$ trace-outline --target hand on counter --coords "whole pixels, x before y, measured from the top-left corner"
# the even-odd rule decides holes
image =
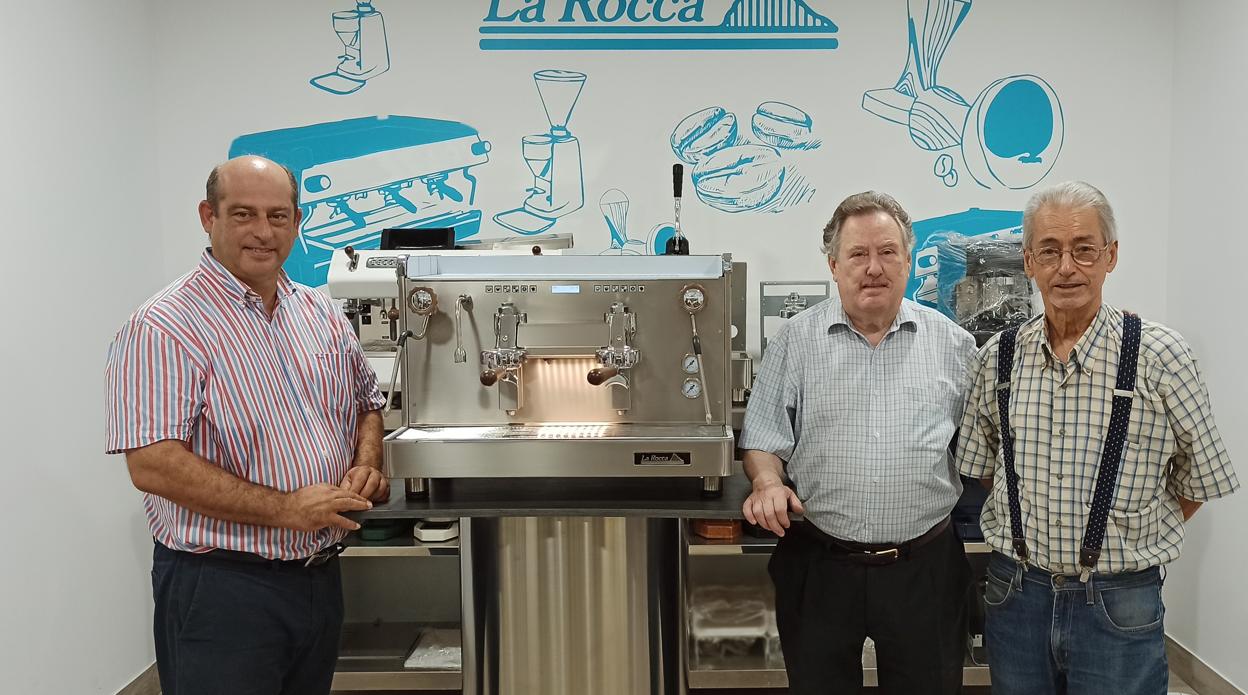
[[[344,487],[322,483],[304,487],[287,494],[283,499],[282,521],[281,526],[302,531],[313,531],[332,526],[354,531],[359,529],[361,525],[340,515],[344,512],[369,510],[373,505],[366,498]]]
[[[370,466],[354,466],[349,469],[340,485],[342,489],[356,494],[373,502],[383,503],[388,501],[390,493],[389,479],[378,469]]]
[[[779,482],[768,482],[755,485],[753,491],[743,504],[742,510],[746,520],[753,524],[760,525],[779,536],[785,536],[785,531],[791,524],[788,513],[804,514],[804,508],[796,493],[790,488]]]

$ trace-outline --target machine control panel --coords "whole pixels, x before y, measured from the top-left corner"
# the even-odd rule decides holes
[[[637,293],[646,291],[646,285],[594,285],[594,293]]]
[[[398,260],[397,257],[373,257],[366,260],[366,268],[386,268],[393,269],[397,267]]]

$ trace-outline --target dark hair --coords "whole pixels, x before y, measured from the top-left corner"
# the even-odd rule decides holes
[[[207,179],[205,188],[206,192],[206,199],[214,213],[218,212],[218,205],[221,197],[220,184],[220,169],[223,165],[219,164],[212,169]],[[293,208],[298,209],[298,188],[296,179],[292,171],[285,166],[275,162],[271,162],[282,170],[287,175],[291,189],[291,200]]]

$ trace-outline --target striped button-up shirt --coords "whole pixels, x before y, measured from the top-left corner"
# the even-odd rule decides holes
[[[766,451],[782,459],[810,521],[826,533],[841,539],[866,543],[902,542],[922,535],[948,515],[962,491],[948,451],[960,421],[975,342],[970,335],[940,313],[906,300],[882,342],[874,348],[852,325],[835,299],[820,303],[795,317],[769,342],[748,405],[740,448]]]
[[[285,492],[318,483],[340,484],[354,458],[358,414],[384,406],[374,375],[348,322],[332,300],[319,291],[292,282],[282,274],[271,319],[259,298],[206,251],[198,267],[150,299],[122,326],[109,351],[107,370],[107,452],[123,452],[165,440],[186,441],[195,454],[244,480]],[[295,559],[308,556],[343,537],[344,531],[330,527],[312,533],[229,522],[200,514],[148,493],[143,500],[153,538],[171,549],[195,552],[223,549],[251,552],[268,558]]]
[[[1010,422],[1015,438],[1015,466],[1020,478],[1020,498],[1025,539],[1035,566],[1054,573],[1075,574],[1112,407],[1122,335],[1122,311],[1104,304],[1064,363],[1053,355],[1041,315],[1019,329],[1011,381]],[[1206,388],[1191,350],[1179,333],[1155,323],[1143,320],[1136,385],[1125,443],[1097,572],[1137,571],[1177,559],[1184,536],[1183,514],[1176,496],[1200,502],[1232,493],[1239,485],[1215,424]],[[963,474],[977,478],[993,477],[993,488],[980,520],[987,541],[994,549],[1012,557],[1008,500],[999,442],[1000,424],[996,396],[998,335],[980,350],[959,440],[958,467]]]

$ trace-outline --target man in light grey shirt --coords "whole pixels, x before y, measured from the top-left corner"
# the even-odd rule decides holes
[[[890,195],[868,191],[843,200],[824,231],[822,244],[840,295],[794,317],[769,344],[753,388],[740,444],[753,491],[742,507],[745,517],[782,536],[768,568],[776,587],[777,620],[792,694],[857,692],[862,686],[861,651],[866,636],[875,641],[881,691],[888,693],[955,693],[960,690],[967,626],[968,563],[948,517],[962,490],[948,451],[961,417],[975,345],[971,336],[942,315],[903,298],[915,242],[910,217]],[[789,512],[805,515],[803,522],[790,522]]]

